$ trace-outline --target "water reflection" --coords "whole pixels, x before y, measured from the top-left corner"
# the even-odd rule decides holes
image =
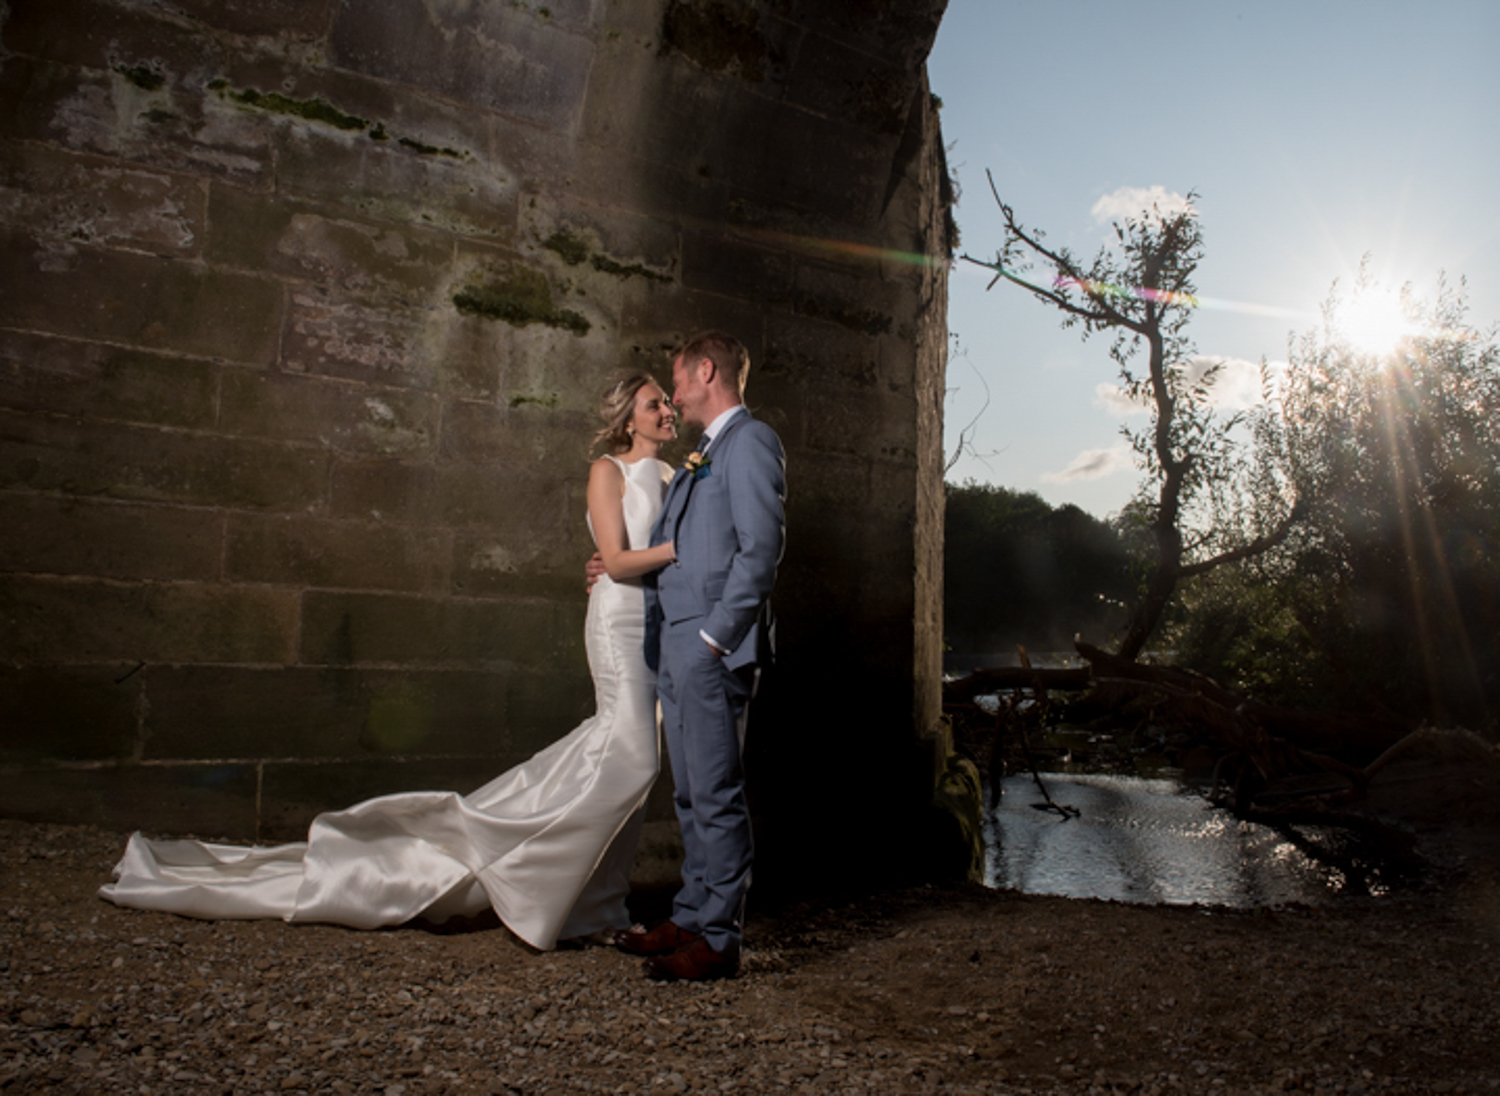
[[[1071,820],[1032,807],[1043,800],[1030,776],[1013,776],[1000,781],[1002,793],[986,815],[986,885],[1031,893],[1154,904],[1203,904],[1246,908],[1293,903],[1318,904],[1344,893],[1381,894],[1386,888],[1379,862],[1350,845],[1346,834],[1306,827],[1284,833],[1237,819],[1171,780],[1088,774],[1043,774],[1053,799],[1082,812]]]

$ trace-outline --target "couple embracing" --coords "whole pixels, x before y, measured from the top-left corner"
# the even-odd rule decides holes
[[[451,792],[408,792],[374,798],[314,819],[306,842],[264,848],[132,837],[103,897],[118,904],[208,918],[277,917],[369,928],[492,911],[525,942],[544,951],[569,938],[605,939],[645,959],[646,974],[658,980],[706,980],[735,974],[752,859],[750,823],[741,761],[748,705],[773,639],[769,597],[784,543],[784,455],[775,432],[749,414],[741,402],[750,357],[734,337],[711,331],[691,339],[673,359],[673,399],[645,374],[625,379],[608,391],[601,407],[609,453],[590,466],[587,514],[599,553],[588,567],[592,586],[584,633],[598,710],[569,734],[465,797]],[[685,848],[682,881],[670,919],[650,929],[631,925],[624,902],[647,795],[659,766],[656,710],[659,701],[674,781],[674,802]],[[676,473],[657,458],[676,433],[674,402],[686,425],[705,432],[695,451]]]
[[[777,434],[746,411],[741,397],[749,362],[744,346],[730,337],[711,332],[689,342],[673,362],[674,398],[687,426],[703,428],[703,439],[671,482],[650,540],[673,545],[671,563],[645,577],[646,662],[658,672],[657,689],[674,783],[674,800],[684,843],[683,885],[674,900],[672,917],[650,931],[626,930],[615,940],[621,949],[646,956],[647,975],[663,980],[715,978],[734,973],[738,963],[745,896],[750,883],[752,853],[750,821],[741,762],[748,706],[762,662],[770,653],[773,629],[769,599],[784,541],[784,456]]]

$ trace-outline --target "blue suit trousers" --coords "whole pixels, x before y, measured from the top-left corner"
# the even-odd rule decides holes
[[[745,793],[742,759],[746,719],[759,671],[753,664],[730,670],[699,634],[702,618],[693,618],[663,627],[657,687],[674,782],[674,801],[684,844],[683,884],[675,899],[671,920],[683,929],[703,935],[714,950],[737,956],[740,949],[745,899],[750,883],[753,854],[750,815]]]

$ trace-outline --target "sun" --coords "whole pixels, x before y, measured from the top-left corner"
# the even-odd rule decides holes
[[[1408,318],[1404,300],[1399,293],[1384,286],[1368,284],[1358,288],[1353,296],[1339,305],[1334,314],[1334,326],[1337,334],[1359,353],[1368,356],[1383,356],[1394,352],[1402,340],[1418,333],[1420,328]]]

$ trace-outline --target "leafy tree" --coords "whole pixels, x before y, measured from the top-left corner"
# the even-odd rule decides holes
[[[945,537],[945,627],[950,643],[969,651],[999,650],[1019,642],[1035,648],[1067,647],[1075,634],[1105,635],[1120,626],[1120,603],[1132,590],[1128,555],[1113,529],[1072,505],[1054,508],[1034,492],[1021,493],[993,485],[947,485]]]
[[[1172,212],[1158,207],[1113,222],[1115,240],[1086,265],[1064,248],[1049,248],[1043,232],[1026,229],[1000,198],[991,177],[989,185],[1005,221],[1004,242],[993,263],[962,256],[1023,287],[1062,313],[1063,327],[1079,327],[1085,338],[1105,331],[1112,336],[1110,355],[1118,366],[1124,393],[1151,409],[1150,428],[1125,432],[1149,478],[1135,511],[1143,518],[1149,546],[1147,573],[1117,652],[1125,658],[1136,659],[1154,632],[1181,581],[1263,552],[1281,541],[1302,514],[1291,497],[1281,497],[1276,519],[1268,524],[1238,519],[1263,517],[1264,509],[1245,514],[1237,504],[1234,430],[1241,417],[1219,418],[1208,399],[1221,365],[1195,372],[1189,368],[1195,351],[1185,330],[1196,303],[1193,277],[1204,252],[1201,231],[1190,193],[1184,208]],[[1019,277],[1038,263],[1051,275],[1042,286]]]
[[[1481,332],[1467,324],[1464,294],[1444,286],[1433,303],[1424,306],[1405,293],[1401,304],[1412,332],[1389,356],[1361,352],[1339,328],[1346,301],[1335,292],[1326,306],[1324,324],[1296,343],[1283,381],[1254,420],[1257,480],[1270,495],[1292,493],[1306,500],[1308,521],[1260,565],[1261,579],[1274,582],[1278,605],[1294,615],[1310,648],[1319,654],[1327,693],[1345,705],[1377,705],[1419,719],[1493,726],[1500,701],[1500,558],[1492,548],[1500,539],[1500,354],[1494,330]],[[1370,289],[1363,273],[1351,294],[1356,298]]]

